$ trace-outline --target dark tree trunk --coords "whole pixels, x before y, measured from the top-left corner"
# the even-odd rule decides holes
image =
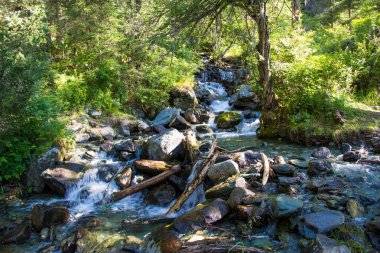
[[[270,111],[273,109],[275,101],[275,96],[273,90],[271,79],[270,66],[270,40],[269,42],[270,35],[270,31],[269,27],[268,18],[266,14],[266,5],[265,0],[258,0],[257,13],[255,20],[257,24],[258,29],[259,41],[257,47],[258,59],[259,81],[263,88],[263,95],[262,99],[263,111]]]
[[[293,25],[299,22],[301,14],[301,0],[292,0],[292,23]]]

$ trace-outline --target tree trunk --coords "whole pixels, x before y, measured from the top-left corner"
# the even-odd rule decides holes
[[[270,36],[270,32],[267,14],[266,13],[266,4],[265,0],[258,0],[257,13],[255,20],[258,26],[259,42],[257,46],[258,60],[259,77],[259,81],[263,88],[263,95],[262,99],[263,107],[263,111],[270,111],[274,108],[275,98],[273,91],[272,83],[270,79],[270,42],[269,40]]]
[[[292,0],[292,23],[293,25],[299,22],[301,14],[301,1],[299,0]]]

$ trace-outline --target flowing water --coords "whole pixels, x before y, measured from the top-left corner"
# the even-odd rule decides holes
[[[168,219],[175,217],[177,213],[166,218],[165,214],[171,204],[164,207],[145,204],[144,199],[145,191],[135,194],[115,203],[99,206],[94,204],[110,196],[112,192],[119,190],[114,180],[105,183],[99,176],[98,170],[103,166],[113,166],[120,170],[134,161],[121,162],[115,157],[107,156],[105,152],[99,151],[91,162],[83,159],[79,161],[89,165],[93,168],[86,171],[82,179],[72,186],[67,192],[65,198],[60,198],[47,194],[30,197],[23,202],[17,201],[1,208],[0,225],[7,224],[26,219],[30,216],[31,209],[35,204],[42,203],[48,204],[63,203],[69,206],[72,217],[68,224],[56,230],[57,237],[63,237],[71,233],[78,219],[91,215],[95,216],[101,221],[101,225],[94,230],[105,238],[112,236],[132,236],[142,239],[157,226],[168,223]],[[217,137],[219,146],[228,150],[234,150],[244,147],[248,147],[253,150],[264,152],[270,157],[281,155],[288,159],[295,158],[309,160],[313,148],[290,144],[277,140],[265,141],[257,139],[256,134],[259,127],[260,112],[254,112],[250,118],[245,118],[233,131],[217,130],[215,122],[215,117],[222,112],[233,110],[230,104],[230,97],[224,84],[211,80],[206,72],[202,72],[198,80],[198,90],[207,90],[214,98],[210,105],[205,105],[212,114],[207,125],[214,129]],[[358,183],[353,185],[350,191],[352,195],[359,194],[372,198],[380,196],[380,168],[375,166],[344,163],[339,160],[339,151],[332,149],[333,153],[337,158],[333,166],[337,175]],[[27,243],[19,245],[2,245],[1,252],[36,252],[42,248],[48,246],[49,242],[40,243],[38,236],[34,234],[32,239]],[[194,207],[197,203],[205,201],[203,185],[201,185],[186,202],[183,209],[179,213],[182,213]],[[219,70],[220,80],[230,82],[235,80],[234,71]],[[133,183],[137,183],[140,178],[136,176]],[[78,147],[78,152],[82,155],[84,151]],[[189,181],[197,172],[193,171]],[[238,112],[243,115],[243,111]]]

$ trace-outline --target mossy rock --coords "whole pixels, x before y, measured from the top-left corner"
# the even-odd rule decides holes
[[[232,128],[240,123],[243,119],[241,115],[237,112],[232,111],[230,112],[225,112],[219,115],[216,119],[217,127],[221,129],[227,129]]]

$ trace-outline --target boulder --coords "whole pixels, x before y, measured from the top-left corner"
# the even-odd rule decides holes
[[[117,173],[118,173],[119,169],[116,165],[110,164],[103,164],[105,165],[101,165],[98,169],[97,176],[98,174],[99,179],[106,182],[110,182]]]
[[[138,121],[137,119],[137,128],[138,132],[149,132],[150,129],[150,125],[144,121],[139,119]]]
[[[361,159],[361,154],[357,152],[351,151],[344,153],[343,156],[343,161],[350,162],[356,162]]]
[[[91,134],[85,133],[76,133],[75,136],[75,142],[77,143],[81,143],[89,141],[91,136],[89,135]]]
[[[274,164],[276,165],[272,165],[271,167],[275,173],[279,175],[290,176],[294,175],[294,173],[296,169],[294,166],[287,164]]]
[[[341,150],[343,155],[344,154],[345,154],[352,151],[352,148],[350,144],[346,143],[342,143]]]
[[[259,152],[256,152],[250,150],[243,152],[239,152],[235,154],[234,153],[233,160],[238,163],[239,167],[243,167],[253,165],[251,164],[256,164],[261,161],[261,156]]]
[[[44,180],[41,176],[42,172],[46,170],[55,166],[57,156],[59,152],[58,148],[54,148],[49,150],[49,151],[37,158],[33,156],[30,160],[26,174],[26,181],[27,185],[31,190],[32,192],[37,193],[41,193],[44,189],[45,185],[45,181]]]
[[[130,186],[132,178],[132,170],[129,166],[128,168],[126,168],[121,172],[116,175],[115,180],[116,184],[122,189],[124,189]]]
[[[312,152],[311,156],[315,158],[322,159],[326,159],[331,157],[331,151],[326,147],[321,147],[316,149]]]
[[[288,217],[298,212],[303,206],[303,201],[300,200],[286,195],[285,194],[281,194],[277,196],[276,196],[274,200],[274,216],[277,218],[283,218]]]
[[[185,111],[185,115],[184,116],[187,121],[193,124],[197,123],[198,121],[196,116],[194,112],[194,109],[190,108],[189,108]]]
[[[347,211],[353,218],[362,217],[364,216],[364,209],[363,205],[360,204],[357,200],[353,199],[349,199],[346,204],[346,209]]]
[[[225,112],[221,114],[216,117],[216,123],[218,128],[221,129],[229,129],[234,127],[240,123],[243,119],[241,115],[237,112],[231,111],[227,112]]]
[[[180,234],[187,234],[199,230],[206,228],[207,226],[216,222],[220,220],[229,213],[229,208],[227,204],[223,199],[217,199],[207,204],[201,204],[184,214],[176,218],[171,225],[173,230]]]
[[[344,216],[341,212],[337,211],[327,210],[329,211],[323,211],[307,214],[302,218],[303,222],[299,230],[301,234],[310,239],[315,237],[319,233],[327,233],[338,227],[343,224],[344,224],[345,220]]]
[[[301,180],[300,177],[278,177],[279,183],[280,185],[287,186],[296,184],[300,183]]]
[[[229,178],[223,182],[219,184],[214,186],[206,191],[205,193],[206,199],[219,198],[225,198],[229,197],[232,191],[235,187],[247,188],[248,184],[244,178],[238,176],[234,176]]]
[[[69,188],[76,182],[83,177],[83,172],[77,172],[73,170],[64,168],[55,168],[53,169],[48,169],[44,171],[41,175],[41,176],[44,180],[46,184],[51,190],[60,195],[63,196],[66,194],[66,190]]]
[[[320,234],[317,234],[312,244],[310,252],[315,253],[351,253],[351,250],[345,245],[339,245],[336,241],[325,236]]]
[[[116,146],[114,146],[117,151],[125,151],[130,153],[134,153],[136,150],[136,146],[132,140],[128,140],[121,143],[117,144],[114,145]]]
[[[332,174],[333,172],[331,163],[327,161],[323,160],[311,160],[308,164],[308,174],[311,176],[315,176],[321,174]]]
[[[167,126],[175,119],[180,115],[180,109],[174,108],[165,108],[164,110],[160,112],[152,122],[152,125],[158,125]]]
[[[212,165],[209,169],[207,174],[210,179],[215,183],[219,183],[223,181],[232,176],[240,174],[239,173],[239,167],[237,163],[232,160],[228,160],[223,162]]]
[[[21,224],[18,224],[12,228],[11,228],[5,232],[0,237],[0,244],[8,244],[13,243],[18,244],[26,242],[30,237],[31,235],[31,228],[30,224],[26,224],[25,223]]]
[[[171,129],[166,132],[152,137],[148,139],[144,146],[144,149],[142,153],[143,158],[146,158],[152,160],[164,161],[168,161],[176,159],[180,159],[184,152],[183,139],[184,141],[184,135],[175,129]]]
[[[179,115],[171,121],[168,125],[168,127],[171,127],[179,130],[183,130],[191,128],[191,124],[184,118],[181,116]]]
[[[196,131],[201,134],[212,134],[215,132],[207,125],[197,125],[196,127]]]
[[[65,224],[69,221],[70,217],[70,215],[69,211],[67,207],[59,206],[50,206],[39,204],[37,204],[32,208],[31,221],[33,227],[36,231],[40,232],[43,228],[47,227],[50,228],[54,226],[59,225]]]
[[[254,93],[252,87],[249,85],[241,85],[236,93],[231,97],[230,104],[232,104],[234,108],[244,110],[256,110],[258,109],[260,104],[260,100],[258,96]]]
[[[366,223],[364,226],[366,229],[366,234],[369,239],[369,240],[375,249],[380,250],[380,218],[377,218],[373,220]]]
[[[380,153],[380,137],[377,137],[373,138],[371,142],[372,142],[373,151],[376,153]]]
[[[134,161],[133,165],[135,169],[143,173],[145,173],[153,175],[157,175],[161,173],[170,169],[171,167],[166,163],[162,161],[144,160],[138,160]]]
[[[149,204],[159,205],[164,206],[168,204],[174,200],[176,196],[176,191],[174,187],[168,184],[162,184],[150,190],[146,196],[145,195],[144,201]]]
[[[345,188],[347,184],[343,181],[339,179],[334,179],[327,182],[322,183],[318,188],[318,193],[322,193],[337,194],[343,191]]]
[[[243,204],[251,204],[253,201],[255,194],[255,193],[245,188],[239,187],[233,189],[228,200],[227,201],[228,205],[232,208],[234,208],[238,205]]]
[[[116,133],[113,128],[112,128],[108,126],[106,127],[104,127],[100,129],[100,132],[103,138],[107,140],[113,140],[116,135]]]
[[[308,165],[307,161],[296,159],[292,159],[288,161],[289,163],[290,164],[300,169],[307,169]]]
[[[180,109],[185,110],[189,108],[194,108],[198,103],[195,92],[191,86],[187,85],[182,85],[184,86],[178,87],[170,91],[170,98],[169,102],[175,107]]]

